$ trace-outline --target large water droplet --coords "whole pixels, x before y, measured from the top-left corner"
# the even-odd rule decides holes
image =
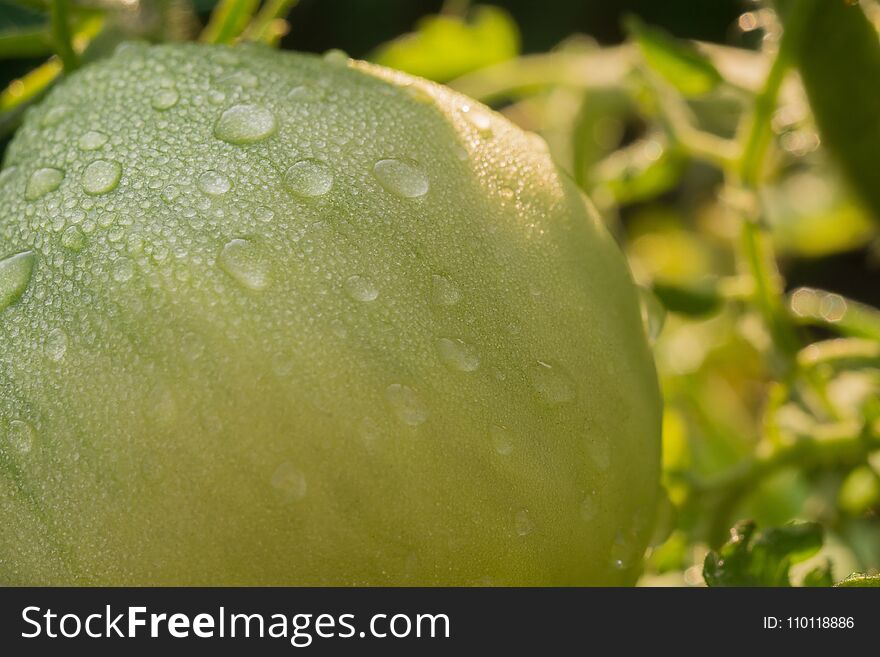
[[[365,277],[355,275],[348,278],[345,283],[345,288],[348,295],[354,300],[364,302],[370,302],[375,300],[379,295],[379,290],[371,280]]]
[[[409,426],[418,426],[427,420],[429,412],[427,407],[416,390],[408,386],[400,384],[392,384],[385,389],[385,396],[393,412],[399,421]]]
[[[44,116],[41,122],[42,127],[49,127],[59,124],[70,112],[70,108],[63,106],[56,106],[49,110]]]
[[[47,336],[45,346],[45,351],[46,355],[51,361],[58,362],[62,360],[66,353],[68,345],[68,339],[66,334],[60,329],[55,328]]]
[[[495,450],[499,454],[503,456],[509,455],[514,450],[514,445],[512,435],[510,431],[507,427],[500,425],[492,425],[489,430],[490,439]]]
[[[179,100],[179,95],[177,91],[171,87],[167,89],[163,89],[154,94],[151,100],[152,107],[158,111],[165,111],[175,106]]]
[[[265,108],[258,105],[244,104],[234,106],[223,112],[216,124],[214,130],[215,137],[232,144],[241,145],[254,143],[267,138],[273,134],[277,127],[276,120],[272,112]]]
[[[89,131],[80,136],[78,143],[79,148],[83,150],[90,151],[97,150],[107,143],[108,137],[104,133],[97,131]]]
[[[348,63],[349,57],[347,53],[340,49],[329,49],[323,55],[324,61],[334,65],[344,65]]]
[[[307,482],[305,477],[302,472],[289,461],[284,461],[275,470],[271,478],[270,483],[282,496],[285,500],[293,502],[301,500],[305,497],[307,490]]]
[[[514,523],[516,534],[521,537],[527,536],[533,532],[535,528],[535,525],[527,509],[521,509],[515,514]]]
[[[664,543],[670,536],[675,527],[676,513],[676,509],[670,498],[667,489],[661,485],[658,497],[657,507],[654,518],[654,523],[649,543],[650,545],[655,547]]]
[[[434,304],[444,306],[451,306],[456,304],[460,301],[461,295],[459,290],[455,284],[447,278],[441,275],[432,275],[432,300]]]
[[[18,300],[24,293],[31,279],[35,261],[35,254],[29,250],[0,259],[0,310],[4,309]]]
[[[248,71],[240,70],[228,74],[218,78],[217,82],[220,84],[228,84],[243,88],[253,89],[259,87],[259,80],[256,75]]]
[[[626,570],[630,568],[634,565],[637,549],[636,537],[628,536],[629,532],[625,532],[619,531],[616,536],[611,548],[610,558],[612,566],[619,570]]]
[[[64,172],[56,168],[46,167],[35,170],[31,175],[26,186],[25,195],[26,200],[31,201],[36,200],[58,188],[64,178]]]
[[[583,520],[588,522],[594,519],[598,512],[598,501],[596,491],[592,491],[587,495],[585,496],[580,505],[580,515]]]
[[[14,451],[20,454],[27,454],[32,450],[36,437],[36,430],[28,423],[21,420],[13,420],[9,423],[8,436],[8,443]]]
[[[576,387],[572,378],[562,366],[554,362],[537,360],[529,369],[529,377],[533,388],[539,400],[548,405],[555,405],[569,402],[576,398]]]
[[[326,95],[326,91],[323,87],[299,85],[299,86],[294,87],[288,92],[287,97],[289,100],[296,101],[304,101],[302,102],[322,100]]]
[[[658,338],[664,326],[666,315],[666,309],[654,293],[649,289],[640,285],[638,289],[641,315],[644,328],[649,341],[652,343]]]
[[[435,343],[440,359],[445,365],[451,369],[466,372],[472,372],[478,369],[480,362],[480,357],[476,348],[460,339],[454,338],[439,338]]]
[[[231,188],[231,182],[225,175],[213,170],[209,170],[202,173],[199,177],[197,183],[200,190],[204,193],[211,196],[220,196],[228,192]]]
[[[308,198],[323,196],[329,192],[333,185],[334,177],[330,169],[325,163],[312,159],[308,159],[297,162],[288,168],[284,176],[284,183],[288,190],[295,195]]]
[[[473,107],[465,104],[462,108],[462,112],[468,122],[483,136],[490,136],[492,133],[491,118],[488,113],[478,108]]]
[[[270,266],[258,246],[246,239],[233,239],[224,246],[219,257],[219,263],[221,268],[242,286],[257,291],[265,289],[270,284]]]
[[[83,188],[86,193],[92,195],[99,195],[107,193],[116,188],[120,180],[122,172],[121,166],[115,162],[104,160],[96,160],[88,165],[83,173],[82,182]]]
[[[396,195],[406,198],[417,198],[425,195],[429,189],[428,177],[417,163],[393,158],[379,160],[373,167],[374,176],[386,190]]]
[[[86,246],[86,238],[82,231],[76,226],[71,226],[65,230],[61,238],[61,243],[65,248],[75,252],[81,251]]]

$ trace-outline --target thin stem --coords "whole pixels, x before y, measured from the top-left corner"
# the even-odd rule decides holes
[[[286,31],[287,25],[283,24],[283,31],[278,25],[294,7],[298,4],[299,0],[267,0],[256,15],[242,37],[246,40],[264,42],[274,46]]]
[[[52,0],[51,11],[51,29],[54,46],[57,54],[62,63],[65,72],[70,72],[79,67],[79,59],[73,47],[73,40],[70,25],[70,7],[69,0]]]
[[[755,188],[758,182],[766,152],[772,140],[772,115],[775,110],[779,93],[786,76],[792,64],[793,57],[815,0],[802,0],[793,19],[788,25],[780,40],[778,51],[772,63],[763,87],[755,99],[751,118],[746,124],[746,135],[738,173],[743,185],[748,188]]]

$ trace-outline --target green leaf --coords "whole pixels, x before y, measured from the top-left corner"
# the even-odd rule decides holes
[[[635,17],[628,17],[625,21],[625,28],[636,44],[645,62],[649,67],[686,96],[691,97],[704,95],[712,91],[722,82],[723,78],[709,59],[689,44],[674,38],[662,30],[645,25]]]
[[[731,530],[731,538],[717,551],[712,551],[705,557],[703,572],[704,579],[709,587],[730,587],[755,585],[748,568],[749,564],[748,546],[755,531],[755,524],[749,520],[736,524]]]
[[[830,587],[834,585],[832,574],[831,562],[826,563],[811,570],[804,576],[802,583],[802,587]]]
[[[740,523],[731,530],[731,539],[716,552],[709,552],[704,563],[704,579],[710,587],[739,586],[790,586],[789,571],[791,566],[810,557],[822,547],[823,529],[818,523],[793,523],[783,527],[771,528],[756,534],[754,522],[749,521]]]
[[[518,28],[510,15],[499,7],[475,6],[467,19],[446,15],[434,15],[421,19],[415,32],[404,35],[381,46],[370,58],[376,63],[440,82],[516,57],[519,52],[520,41]]]
[[[0,33],[0,59],[22,58],[47,56],[53,52],[46,28],[37,28],[35,29],[23,29]]]
[[[880,575],[852,574],[844,580],[838,583],[836,587],[848,588],[869,587],[876,587],[880,588]]]
[[[236,40],[248,25],[258,8],[259,0],[220,0],[214,9],[207,25],[200,36],[201,41],[209,43],[230,43]]]
[[[650,200],[671,189],[678,183],[684,170],[684,159],[679,150],[667,146],[661,137],[639,140],[614,152],[597,164],[593,172],[593,184],[608,190],[619,205]]]
[[[858,3],[841,0],[824,0],[805,4],[797,0],[776,0],[785,27],[806,18],[806,25],[796,51],[797,64],[824,146],[839,164],[853,187],[869,206],[875,219],[880,220],[880,167],[876,166],[877,154],[880,150],[880,78],[880,42],[877,32]]]
[[[721,308],[723,300],[718,291],[715,281],[697,282],[690,284],[681,283],[681,284],[664,281],[655,281],[652,287],[654,293],[668,311],[691,317],[704,317],[715,313]]]

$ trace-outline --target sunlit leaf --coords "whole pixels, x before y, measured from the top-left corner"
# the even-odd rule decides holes
[[[823,535],[822,527],[816,523],[795,523],[780,527],[767,529],[757,534],[753,523],[744,521],[731,530],[731,539],[717,551],[710,552],[704,563],[704,579],[709,586],[719,587],[730,586],[790,586],[789,571],[791,566],[812,556],[822,547]]]
[[[619,205],[652,199],[669,190],[677,184],[684,170],[684,160],[679,151],[666,145],[660,137],[639,140],[624,148],[616,151],[597,164],[593,172],[593,184],[608,191]]]
[[[861,466],[851,471],[847,476],[842,484],[838,493],[838,504],[842,510],[854,515],[861,514],[880,502],[880,477],[869,466]]]
[[[838,583],[836,587],[848,588],[867,587],[876,587],[880,588],[880,575],[853,574],[844,580]]]
[[[625,22],[626,29],[637,45],[647,65],[686,96],[700,96],[712,91],[722,82],[722,77],[710,60],[689,44],[674,38],[662,30],[647,26],[634,17],[629,17]]]
[[[513,58],[519,53],[519,31],[514,21],[507,12],[497,7],[487,6],[475,6],[467,19],[449,15],[434,15],[421,19],[415,32],[404,35],[383,45],[370,58],[377,63],[437,81],[446,81],[472,71]]]
[[[819,0],[808,2],[801,0],[779,0],[778,4],[785,26],[797,20],[807,20],[797,52],[797,64],[825,147],[836,159],[854,187],[871,208],[875,219],[880,219],[880,169],[876,165],[876,157],[880,147],[880,88],[875,82],[880,79],[880,42],[877,31],[858,2]]]

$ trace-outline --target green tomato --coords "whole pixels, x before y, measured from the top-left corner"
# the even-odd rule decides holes
[[[442,87],[367,64],[248,48],[135,45],[72,76],[30,114],[10,146],[0,188],[0,581],[7,584],[203,584],[526,585],[613,584],[633,581],[649,532],[658,485],[660,402],[656,378],[625,260],[571,181],[554,167],[543,143],[487,109]]]

